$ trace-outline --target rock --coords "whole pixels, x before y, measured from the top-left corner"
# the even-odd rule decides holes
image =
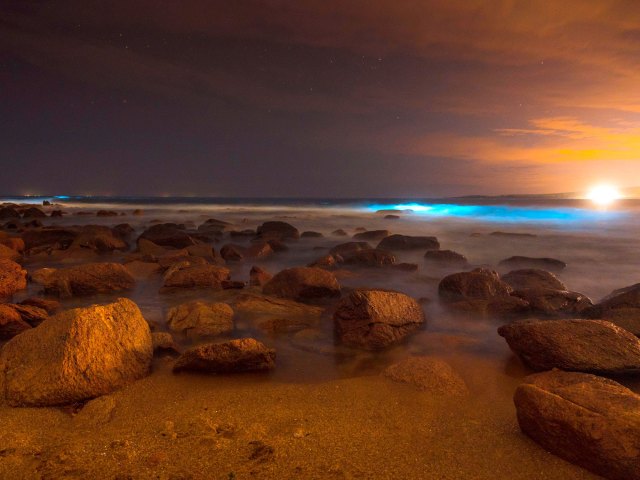
[[[136,305],[128,299],[120,299],[114,303],[67,310],[42,323],[38,328],[28,330],[10,340],[0,352],[0,370],[7,402],[10,406],[48,406],[70,404],[107,394],[133,381],[143,377],[149,372],[152,356],[152,343],[149,327]]]
[[[135,230],[130,224],[126,223],[115,225],[112,230],[114,235],[124,240],[129,238],[135,231]]]
[[[20,214],[15,208],[9,207],[4,207],[0,208],[0,219],[18,219],[20,218]]]
[[[258,328],[268,334],[274,334],[293,333],[314,326],[316,322],[312,319],[276,318],[272,318],[263,321],[258,324]]]
[[[170,309],[167,316],[167,324],[172,331],[183,333],[191,338],[198,338],[215,336],[233,331],[234,327],[233,318],[234,313],[231,307],[224,303],[207,303],[200,301],[193,301]]]
[[[45,310],[48,314],[52,314],[57,311],[60,307],[60,302],[54,300],[35,297],[30,297],[20,302],[21,305],[30,306],[34,306]]]
[[[9,259],[4,259],[0,258],[0,299],[6,297],[10,297],[17,292],[26,288],[27,286],[27,271],[23,269],[20,265]]]
[[[37,306],[30,305],[16,304],[7,304],[12,308],[19,314],[21,319],[33,327],[37,326],[41,323],[49,318],[48,312],[44,309]]]
[[[163,287],[164,289],[179,288],[210,288],[214,290],[218,290],[222,289],[222,282],[229,279],[230,272],[227,268],[206,264],[207,265],[186,266],[188,267],[166,272]]]
[[[216,257],[214,249],[210,245],[204,244],[191,245],[193,246],[186,247],[186,251],[187,251],[189,255],[204,258],[208,260],[214,260]]]
[[[45,212],[44,212],[40,209],[36,207],[32,207],[25,209],[23,212],[23,218],[43,218],[47,216]]]
[[[495,271],[479,268],[468,272],[461,272],[450,275],[441,280],[438,289],[441,301],[448,303],[457,302],[463,300],[491,300],[500,297],[508,297],[512,291],[512,288],[500,279],[499,275]]]
[[[144,215],[144,211],[141,209],[136,209],[132,212],[134,216],[140,216]]]
[[[331,254],[327,254],[315,260],[306,266],[310,267],[327,268],[335,267],[338,263],[343,261],[341,257],[332,255]]]
[[[387,220],[399,220],[401,217],[397,215],[389,214],[387,216],[386,214],[383,218]]]
[[[152,340],[152,344],[154,353],[180,353],[180,349],[175,343],[173,338],[171,334],[167,332],[154,332],[151,334]]]
[[[384,237],[376,247],[380,249],[393,251],[396,250],[413,250],[417,249],[428,250],[438,250],[440,245],[436,237],[428,236],[411,236],[394,234]]]
[[[433,395],[464,396],[468,394],[468,389],[463,379],[453,370],[449,364],[437,358],[425,356],[414,356],[392,365],[386,368],[382,373],[383,376],[396,382],[408,384],[417,389],[422,391],[426,391]]]
[[[319,319],[325,310],[321,307],[309,305],[286,299],[251,293],[241,293],[228,300],[234,311],[243,317],[263,319],[268,318],[290,318]]]
[[[352,237],[357,240],[368,241],[377,241],[381,240],[390,235],[390,232],[387,230],[374,230],[370,231],[359,232]]]
[[[221,283],[223,289],[227,290],[232,289],[241,289],[245,288],[246,284],[242,281],[224,280]]]
[[[228,244],[223,246],[220,250],[220,254],[222,258],[226,261],[238,261],[243,260],[244,256],[242,252],[244,248],[238,245]]]
[[[166,248],[156,244],[151,241],[144,238],[139,238],[137,242],[138,250],[140,254],[148,256],[155,258],[154,259],[163,255],[170,251]]]
[[[282,241],[278,239],[269,239],[267,242],[273,251],[274,252],[285,252],[289,250],[289,247]]]
[[[123,251],[128,249],[127,243],[121,239],[121,237],[114,234],[113,230],[105,226],[91,225],[84,227],[73,241],[70,248],[85,248],[102,253],[107,252],[111,252],[117,250]]]
[[[275,350],[267,348],[263,343],[251,338],[244,338],[222,343],[213,343],[196,346],[184,352],[178,359],[173,368],[173,372],[192,371],[210,373],[236,373],[266,371],[275,368]]]
[[[165,223],[152,226],[146,230],[140,235],[139,239],[143,239],[148,240],[159,246],[172,247],[179,249],[187,247],[199,243],[176,224],[170,223]]]
[[[2,244],[0,244],[0,259],[6,259],[14,261],[20,260],[21,256],[17,251]]]
[[[338,255],[342,257],[346,257],[355,253],[359,251],[366,250],[370,250],[373,248],[369,243],[362,241],[358,242],[349,242],[340,244],[332,248],[328,253],[335,256]]]
[[[118,216],[118,213],[114,211],[106,210],[101,210],[96,213],[96,216],[101,217],[113,217]]]
[[[313,231],[305,231],[301,234],[301,238],[322,238],[323,236],[323,234],[319,232]]]
[[[530,376],[516,389],[514,401],[521,430],[548,451],[566,460],[611,480],[640,480],[640,396],[614,381],[592,375],[555,370]]]
[[[76,427],[92,429],[106,424],[110,422],[113,416],[117,404],[115,399],[110,395],[106,395],[88,401],[73,420]]]
[[[20,237],[7,237],[0,239],[0,244],[5,246],[19,253],[23,253],[25,249],[25,245],[24,240]]]
[[[263,286],[271,280],[273,276],[265,270],[260,267],[256,266],[252,266],[249,274],[250,276],[250,282],[249,282],[251,286]]]
[[[160,264],[153,262],[144,262],[135,260],[131,262],[126,263],[125,266],[127,269],[135,279],[147,279],[162,272],[162,268]]]
[[[522,299],[528,303],[531,314],[538,317],[556,317],[561,316],[578,317],[592,306],[591,300],[586,296],[580,293],[563,290],[558,290],[547,288],[530,288],[513,291],[512,295]]]
[[[609,322],[597,320],[535,320],[516,322],[500,327],[497,332],[505,338],[512,351],[518,355],[526,365],[537,371],[549,370],[553,368],[559,368],[564,370],[606,374],[640,373],[640,340],[629,332]]]
[[[512,271],[502,276],[501,279],[515,290],[519,290],[537,288],[541,288],[557,290],[567,290],[566,286],[552,273],[541,269],[523,269]]]
[[[273,295],[279,297],[304,300],[309,299],[328,297],[335,297],[340,295],[340,286],[337,280],[333,274],[323,269],[310,267],[297,267],[284,270],[275,275],[271,280],[264,285],[263,292],[268,295]]]
[[[0,304],[0,340],[7,340],[33,327],[23,320],[18,312],[9,304]]]
[[[617,325],[628,330],[636,335],[640,335],[640,284],[637,284],[616,290],[601,300],[598,304],[584,312],[584,316],[587,318],[608,320]]]
[[[64,214],[67,214],[61,210],[52,210],[50,214],[50,217],[53,218],[62,218]]]
[[[566,268],[566,263],[557,259],[549,258],[536,258],[521,256],[514,256],[498,262],[501,267],[513,269],[537,269],[548,270],[554,272],[560,271]]]
[[[489,234],[492,236],[518,239],[531,238],[536,238],[537,236],[538,235],[527,233],[519,233],[509,232],[495,231]]]
[[[342,229],[339,229],[332,231],[331,235],[336,236],[346,236],[348,235],[346,231]]]
[[[45,293],[65,297],[90,295],[123,291],[132,289],[135,285],[135,280],[125,266],[115,263],[90,263],[59,269],[40,269],[33,273],[32,279],[43,286]]]
[[[384,348],[400,341],[409,334],[419,329],[425,320],[425,315],[420,305],[413,298],[398,292],[368,289],[359,289],[352,292],[340,302],[334,314],[334,321],[337,335],[344,344],[372,350]]]
[[[436,266],[443,266],[461,268],[467,267],[468,261],[464,255],[450,250],[428,250],[424,256],[425,261]]]
[[[349,265],[355,265],[365,267],[382,267],[394,265],[396,262],[396,257],[391,253],[377,248],[375,249],[364,249],[342,256],[342,263]]]
[[[286,222],[276,221],[268,221],[259,226],[256,231],[257,237],[264,239],[276,239],[283,240],[296,239],[300,238],[300,233],[296,228]]]
[[[45,227],[46,228],[34,229],[26,231],[22,234],[26,251],[39,247],[44,247],[44,246],[61,249],[65,249],[69,247],[78,234],[78,230],[69,228]]]

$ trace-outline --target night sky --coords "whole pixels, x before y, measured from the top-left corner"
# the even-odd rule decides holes
[[[99,194],[303,197],[423,196],[580,191],[602,181],[628,186],[640,185],[640,0],[454,0],[410,1],[396,0],[198,1],[194,0],[58,1],[1,0],[0,9],[0,194]]]

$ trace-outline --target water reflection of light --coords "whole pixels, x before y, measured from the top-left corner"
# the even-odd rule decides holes
[[[622,212],[606,211],[597,211],[585,209],[565,207],[546,207],[495,205],[471,205],[437,204],[404,203],[402,204],[374,204],[367,207],[367,211],[390,210],[411,210],[414,215],[433,217],[452,217],[473,219],[492,222],[514,222],[563,223],[592,222],[615,219],[622,216]]]

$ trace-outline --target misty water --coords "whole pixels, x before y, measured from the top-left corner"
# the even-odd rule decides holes
[[[519,432],[512,401],[514,389],[530,371],[522,365],[496,331],[506,320],[450,312],[438,302],[438,282],[458,268],[439,268],[425,264],[423,250],[394,252],[398,261],[418,264],[417,272],[373,267],[335,271],[344,294],[354,287],[395,289],[420,300],[426,314],[426,324],[402,343],[379,353],[346,348],[334,339],[332,315],[336,299],[315,303],[327,309],[320,319],[301,332],[269,333],[258,327],[257,319],[236,311],[234,332],[226,338],[255,337],[278,351],[275,371],[265,375],[214,376],[170,373],[171,359],[155,359],[151,376],[115,394],[120,406],[112,423],[87,433],[47,410],[27,415],[19,409],[2,411],[2,419],[15,430],[38,431],[55,454],[76,435],[87,443],[77,455],[79,466],[89,472],[122,468],[109,449],[101,458],[103,446],[126,434],[134,443],[131,450],[151,455],[157,450],[171,452],[172,467],[195,473],[194,478],[228,478],[226,471],[243,472],[238,478],[253,478],[255,466],[235,457],[236,436],[220,447],[218,457],[197,431],[204,405],[207,417],[238,426],[238,442],[260,438],[287,455],[263,468],[262,478],[303,478],[290,472],[304,468],[308,478],[392,478],[404,474],[419,478],[596,478],[591,474],[549,454]],[[616,289],[640,282],[640,202],[628,199],[602,211],[585,201],[537,199],[441,201],[238,201],[166,199],[53,199],[67,216],[41,219],[45,225],[130,224],[136,231],[131,236],[131,251],[95,256],[37,255],[23,259],[29,273],[40,267],[58,267],[93,261],[127,262],[135,250],[135,238],[147,228],[157,223],[174,222],[193,230],[210,218],[231,222],[236,230],[253,229],[267,220],[282,220],[302,231],[322,232],[323,238],[304,238],[286,243],[290,250],[262,258],[227,263],[232,279],[248,283],[250,267],[257,264],[273,274],[287,267],[308,265],[336,245],[349,241],[358,229],[386,229],[392,233],[438,237],[441,247],[466,255],[470,269],[482,265],[506,274],[498,262],[511,256],[550,257],[564,261],[568,266],[557,275],[570,289],[587,295],[595,302]],[[430,355],[446,360],[468,384],[470,400],[440,403],[422,392],[380,380],[381,369],[409,355]],[[202,289],[161,293],[162,275],[138,280],[133,292],[62,299],[63,308],[105,303],[125,294],[136,302],[154,329],[165,332],[167,309],[190,300],[227,301],[244,292],[258,292],[257,287],[217,292]],[[168,447],[163,430],[167,419],[185,431]],[[309,429],[309,444],[291,444],[293,427]],[[212,246],[218,251],[225,243],[248,244],[251,239],[226,235]],[[206,458],[221,470],[208,477],[209,464],[194,466],[194,458]],[[134,460],[130,466],[135,478],[153,478]],[[40,293],[37,285],[32,284],[14,300]],[[98,209],[119,212],[117,217],[95,217]],[[638,392],[640,384],[628,379],[620,381]],[[175,335],[183,348],[195,342]],[[348,237],[331,235],[337,229],[346,230]],[[415,475],[429,464],[429,474]],[[398,219],[384,218],[395,209]],[[324,475],[327,468],[336,469],[336,474]],[[492,232],[528,235],[496,235]]]

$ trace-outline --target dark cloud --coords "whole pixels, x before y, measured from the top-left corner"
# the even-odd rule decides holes
[[[0,180],[0,190],[9,193],[39,192],[285,196],[387,196],[534,191],[578,190],[601,177],[628,184],[640,161],[640,2],[618,0],[549,2],[540,0],[322,1],[108,1],[82,2],[78,0],[28,2],[8,0],[0,8],[0,160],[6,173]]]

